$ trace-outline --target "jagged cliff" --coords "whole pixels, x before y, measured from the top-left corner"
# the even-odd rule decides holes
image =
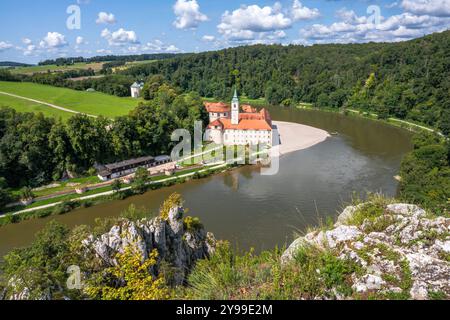
[[[92,236],[82,242],[85,249],[95,253],[96,258],[100,260],[104,268],[115,265],[117,253],[123,252],[126,247],[131,246],[137,248],[141,255],[143,260],[147,259],[152,251],[156,249],[158,253],[158,262],[150,271],[156,277],[159,273],[159,267],[163,261],[169,264],[174,273],[173,280],[175,285],[182,285],[185,281],[188,274],[197,260],[208,258],[214,251],[216,241],[212,233],[207,233],[202,225],[194,226],[187,226],[183,220],[184,208],[176,206],[170,209],[166,220],[159,216],[150,220],[144,219],[137,222],[133,222],[128,220],[123,220],[112,228],[109,232],[96,238]]]
[[[162,268],[170,269],[170,286],[174,287],[186,284],[187,277],[198,259],[208,259],[214,253],[216,242],[213,234],[206,232],[203,226],[197,219],[190,217],[184,217],[184,210],[182,206],[176,205],[169,201],[164,204],[159,215],[150,219],[140,219],[136,221],[124,218],[118,219],[109,231],[99,236],[89,235],[77,235],[78,240],[71,242],[70,235],[64,245],[75,248],[75,252],[63,250],[61,257],[74,253],[81,264],[80,267],[84,280],[91,278],[95,274],[108,278],[110,268],[118,266],[117,256],[132,248],[133,252],[140,256],[140,260],[144,262],[154,257],[156,251],[156,263],[152,264],[147,270],[154,280],[164,276]],[[69,294],[71,289],[66,287],[67,276],[63,274],[61,279],[42,279],[42,277],[35,277],[27,278],[28,271],[24,274],[12,274],[6,284],[5,288],[0,288],[0,298],[5,298],[13,300],[35,300],[70,299]],[[83,284],[75,298],[80,299],[91,298],[87,293]],[[58,263],[58,268],[65,271],[70,265],[62,258]],[[124,284],[124,279],[117,279],[115,285],[120,286]],[[34,272],[30,267],[29,274]]]

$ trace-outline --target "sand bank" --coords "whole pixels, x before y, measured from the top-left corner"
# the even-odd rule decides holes
[[[273,125],[278,129],[279,137],[280,138],[274,137],[274,145],[280,145],[280,154],[283,155],[293,152],[309,148],[326,140],[330,135],[326,131],[312,127],[294,123],[274,121]]]

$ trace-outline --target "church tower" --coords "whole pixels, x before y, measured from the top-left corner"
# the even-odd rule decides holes
[[[237,94],[237,90],[235,88],[235,90],[231,105],[232,106],[231,111],[231,124],[234,125],[238,125],[239,123],[239,112],[240,108],[239,99]]]

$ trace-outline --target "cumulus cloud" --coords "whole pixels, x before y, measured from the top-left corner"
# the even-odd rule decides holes
[[[231,35],[249,31],[254,32],[273,31],[281,29],[286,29],[292,27],[292,20],[281,12],[277,6],[269,7],[271,6],[260,7],[257,5],[252,5],[248,6],[244,6],[232,12],[227,11],[223,14],[221,22],[218,26],[218,29],[221,34],[227,35]]]
[[[174,45],[169,45],[166,49],[165,47],[165,51],[169,53],[176,53],[182,51]]]
[[[136,34],[135,31],[128,31],[121,28],[119,30],[112,32],[108,29],[106,27],[101,33],[101,37],[102,37],[108,41],[109,45],[114,46],[123,46],[131,44],[138,44],[139,42]]]
[[[162,41],[158,39],[155,40],[151,42],[148,42],[139,48],[141,52],[156,53],[166,52],[169,53],[177,53],[183,51],[180,49],[172,44],[166,44]]]
[[[26,48],[23,49],[23,53],[25,56],[29,56],[37,54],[37,47],[35,45],[29,44],[31,45],[27,45]]]
[[[320,24],[315,24],[300,30],[301,39],[296,42],[309,43],[325,43],[329,42],[342,43],[356,42],[383,41],[393,42],[415,38],[426,34],[446,30],[450,22],[450,18],[444,18],[427,15],[417,15],[412,13],[406,12],[386,18],[380,16],[379,23],[370,16],[357,16],[354,11],[343,9],[338,11],[336,15],[340,21],[328,25]]]
[[[79,36],[76,38],[76,44],[77,46],[81,45],[86,44],[86,42],[83,37]]]
[[[204,35],[202,38],[203,41],[207,42],[211,42],[215,41],[216,37],[215,39],[215,36],[209,35]]]
[[[314,19],[320,16],[320,11],[315,8],[309,8],[305,6],[298,0],[294,0],[289,8],[284,8],[280,2],[275,2],[272,6],[244,5],[237,9],[231,12],[227,11],[222,15],[221,22],[217,27],[220,34],[228,41],[258,43],[264,42],[267,40],[275,41],[286,37],[284,30],[292,28],[295,22],[302,20],[309,20]]]
[[[173,24],[176,28],[181,29],[193,29],[197,28],[200,23],[208,20],[208,17],[204,14],[200,12],[200,7],[196,0],[177,0],[173,7],[174,14],[176,15],[176,19]]]
[[[401,7],[405,10],[411,13],[419,15],[429,15],[439,17],[450,17],[450,0],[402,0]]]
[[[316,8],[311,9],[305,6],[298,0],[294,0],[294,2],[291,10],[291,14],[294,21],[307,20],[309,20],[317,18],[320,16],[320,11]]]
[[[0,42],[0,52],[10,49],[14,46],[13,45],[7,42],[1,41]]]
[[[65,40],[65,36],[57,32],[48,32],[46,37],[45,35],[44,39],[39,44],[41,48],[50,49],[56,49],[61,48],[68,45],[67,41]]]
[[[116,19],[113,13],[100,12],[96,21],[97,24],[114,24],[116,23]]]
[[[32,40],[28,38],[23,38],[22,41],[23,44],[28,45],[32,44]]]
[[[95,51],[97,52],[95,53],[102,54],[112,54],[112,51],[107,49],[99,49]]]

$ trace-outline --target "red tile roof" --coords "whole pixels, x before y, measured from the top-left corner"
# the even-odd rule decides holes
[[[242,105],[242,110],[246,113],[256,113],[258,112],[256,108],[255,108],[250,105]]]
[[[239,114],[239,125],[234,125],[231,123],[231,119],[227,118],[218,119],[212,122],[208,125],[208,129],[215,127],[219,127],[222,129],[245,130],[272,130],[272,121],[269,113],[266,109],[262,109],[259,113],[256,108],[249,105],[241,105],[244,112]],[[215,103],[205,102],[204,104],[208,112],[219,113],[227,112],[231,112],[231,107],[223,102]]]
[[[220,113],[229,112],[231,111],[231,107],[228,105],[222,102],[215,103],[211,102],[205,102],[204,104],[207,111],[207,112],[212,113]]]
[[[254,120],[242,119],[240,120],[238,125],[235,125],[231,123],[231,119],[218,119],[208,125],[208,129],[210,129],[214,127],[219,127],[226,130],[228,129],[231,130],[258,130],[256,131],[265,130],[272,130],[272,128],[270,124],[265,120]]]
[[[240,120],[238,125],[234,125],[231,123],[231,119],[222,119],[219,121],[221,121],[225,130],[229,129],[236,130],[272,130],[271,126],[264,120],[250,120],[244,119]]]

